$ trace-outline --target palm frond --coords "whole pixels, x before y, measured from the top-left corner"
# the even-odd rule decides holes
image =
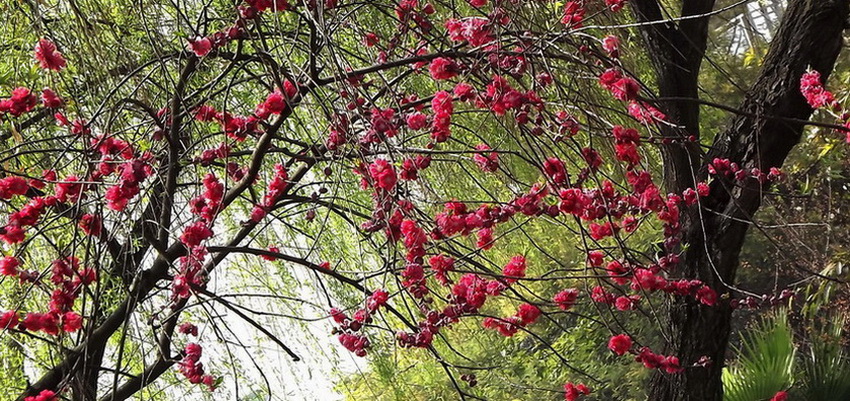
[[[789,389],[794,381],[793,371],[796,350],[793,340],[793,334],[785,314],[781,311],[765,319],[746,332],[743,336],[741,348],[737,350],[738,358],[733,365],[723,371],[724,401],[763,401],[768,400],[779,391]]]
[[[836,316],[820,330],[816,331],[811,337],[810,351],[802,359],[802,374],[803,378],[802,389],[802,396],[808,401],[845,401],[850,400],[850,365],[841,343],[842,333],[845,321],[841,316]]]

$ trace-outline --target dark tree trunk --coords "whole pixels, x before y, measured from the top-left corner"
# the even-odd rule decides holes
[[[73,389],[71,393],[73,401],[83,401],[94,400],[97,398],[98,380],[103,359],[104,348],[98,348],[96,349],[85,349],[85,355],[81,361],[81,368],[76,371],[70,387]]]
[[[691,365],[704,356],[714,362],[707,367],[686,368],[684,373],[672,375],[658,373],[651,379],[649,400],[721,401],[722,397],[721,375],[729,338],[732,311],[724,295],[735,295],[729,288],[734,282],[742,246],[752,217],[760,206],[765,186],[752,179],[736,185],[729,181],[715,180],[711,186],[711,194],[701,202],[702,209],[690,211],[683,219],[683,239],[687,246],[680,266],[683,276],[701,279],[721,294],[717,307],[705,307],[691,300],[681,299],[674,301],[670,308],[670,329],[674,336],[667,352],[678,355],[684,367]],[[832,70],[843,44],[842,37],[850,10],[850,0],[791,0],[757,79],[748,92],[747,98],[740,107],[742,111],[716,139],[696,175],[701,181],[707,177],[705,163],[716,158],[727,158],[745,168],[758,168],[763,171],[781,166],[790,151],[800,140],[804,125],[788,119],[807,120],[812,112],[799,91],[800,78],[808,68],[818,70],[825,80]]]
[[[698,99],[699,95],[698,76],[707,45],[709,16],[697,17],[709,14],[714,6],[716,0],[688,0],[683,3],[681,15],[687,18],[678,23],[670,22],[661,23],[666,17],[657,0],[633,0],[632,4],[636,18],[640,23],[647,23],[640,28],[648,53],[655,69],[659,96],[663,98],[681,98]],[[675,122],[676,126],[666,125],[659,127],[663,136],[674,140],[671,144],[661,145],[664,159],[664,180],[666,188],[671,192],[680,192],[694,185],[694,173],[698,169],[700,160],[698,143],[682,140],[691,136],[700,137],[700,111],[698,102],[677,102],[660,105],[669,120]]]

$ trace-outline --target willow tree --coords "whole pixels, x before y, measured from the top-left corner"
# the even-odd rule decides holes
[[[0,104],[7,131],[0,193],[8,219],[2,229],[5,308],[0,324],[38,376],[32,383],[18,373],[21,399],[128,399],[163,380],[170,371],[211,390],[243,377],[213,374],[206,360],[216,343],[238,343],[238,334],[203,307],[216,303],[268,338],[296,362],[300,352],[254,318],[260,312],[240,306],[239,297],[266,297],[327,306],[316,316],[331,320],[340,345],[362,357],[388,332],[397,345],[433,353],[461,399],[476,398],[474,369],[436,345],[463,320],[510,337],[521,331],[548,347],[570,381],[549,389],[575,401],[606,385],[535,335],[535,322],[558,324],[562,314],[588,319],[611,333],[606,346],[619,357],[631,356],[654,374],[647,391],[651,400],[720,400],[721,376],[733,309],[758,302],[735,284],[738,258],[753,216],[807,123],[843,132],[849,115],[823,86],[838,57],[850,2],[791,0],[743,105],[715,105],[735,115],[723,131],[700,133],[700,69],[706,50],[715,1],[685,1],[678,7],[653,0],[467,2],[378,2],[256,0],[243,3],[138,4],[113,13],[104,5],[26,3],[10,6],[9,30],[18,33],[9,50],[8,96]],[[260,263],[284,263],[314,275],[316,300],[298,294],[305,284],[291,281],[293,294],[219,293],[244,254]],[[648,318],[658,335],[636,336],[623,315]],[[838,123],[808,123],[815,108],[833,112]],[[652,59],[653,72],[630,68],[630,54]],[[356,250],[356,258],[334,259],[334,242]],[[580,264],[559,259],[565,245],[579,250]],[[616,36],[629,29],[642,33],[642,42],[629,43]],[[524,253],[505,256],[500,248],[523,241]],[[349,288],[360,295],[354,300],[335,295],[334,288]],[[507,315],[491,307],[497,302],[516,305]],[[267,237],[282,232],[288,243],[269,243]],[[648,237],[659,243],[657,252],[644,250]]]

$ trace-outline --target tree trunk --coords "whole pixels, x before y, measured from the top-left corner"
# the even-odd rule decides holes
[[[736,183],[715,177],[711,185],[711,194],[701,202],[701,210],[694,210],[683,217],[683,240],[687,245],[680,267],[682,275],[704,281],[721,295],[717,306],[706,307],[690,299],[676,299],[670,307],[670,327],[674,336],[668,352],[679,356],[686,372],[672,375],[657,372],[651,380],[649,400],[721,401],[722,397],[721,375],[730,334],[731,310],[727,297],[735,295],[729,286],[734,283],[741,249],[753,215],[759,208],[766,185],[752,179]],[[727,129],[715,138],[713,146],[706,159],[727,158],[745,168],[758,168],[763,171],[781,166],[790,151],[800,140],[804,124],[788,122],[788,118],[807,120],[813,112],[799,92],[800,77],[810,68],[819,71],[825,81],[833,67],[843,44],[842,37],[850,10],[850,0],[791,0],[779,29],[771,45],[758,78],[741,107],[742,113],[731,121]],[[713,362],[707,367],[689,367],[705,356]],[[697,175],[702,181],[707,178],[706,167],[704,163]]]
[[[647,51],[655,70],[659,97],[699,99],[698,75],[707,45],[709,17],[699,17],[708,14],[714,6],[716,0],[688,0],[682,4],[681,15],[688,18],[676,24],[672,22],[658,23],[666,18],[658,0],[633,0],[631,3],[637,20],[642,23],[641,32],[645,42]],[[691,136],[700,137],[700,111],[698,102],[664,103],[661,108],[675,125],[663,125],[659,127],[664,137],[674,139],[671,143],[662,145],[661,149],[664,160],[664,183],[668,191],[680,193],[687,188],[693,187],[694,173],[699,165],[699,145],[695,142],[681,140]]]

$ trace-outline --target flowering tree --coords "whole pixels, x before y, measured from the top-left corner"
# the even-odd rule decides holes
[[[733,309],[759,303],[735,284],[738,257],[753,216],[816,108],[834,112],[838,122],[812,123],[844,134],[850,116],[823,86],[840,52],[850,1],[790,1],[757,77],[741,105],[714,105],[734,114],[723,131],[700,133],[700,70],[708,40],[708,22],[717,11],[714,0],[685,1],[674,15],[657,0],[515,1],[428,2],[413,0],[371,2],[258,0],[138,7],[136,23],[85,17],[82,29],[52,30],[51,19],[67,6],[34,4],[28,12],[41,28],[20,46],[21,64],[39,67],[17,73],[0,105],[6,130],[0,193],[6,217],[0,236],[5,244],[0,266],[6,291],[0,326],[22,344],[57,353],[27,355],[39,364],[38,379],[20,390],[24,400],[87,399],[126,400],[172,371],[211,391],[229,379],[203,363],[211,345],[203,330],[224,331],[213,315],[196,324],[206,303],[217,303],[269,338],[296,361],[300,354],[229,298],[253,295],[220,293],[227,262],[248,254],[258,263],[281,261],[313,275],[327,305],[318,316],[331,319],[339,344],[360,357],[387,332],[400,347],[426,349],[437,357],[460,398],[476,398],[471,368],[449,361],[436,347],[444,333],[466,320],[510,338],[521,331],[534,338],[535,325],[571,313],[608,329],[607,349],[654,372],[648,387],[650,400],[720,400],[721,376]],[[133,61],[94,75],[89,69],[99,62],[84,31],[111,31],[120,43],[124,30],[139,29],[124,49],[146,49],[139,54],[117,50],[116,55]],[[573,379],[556,388],[567,400],[578,400],[604,385],[554,349],[553,353]],[[563,241],[547,242],[541,234],[569,237],[582,256],[579,264],[561,262]],[[641,337],[629,328],[629,314],[653,321],[657,333]],[[325,243],[357,246],[357,260],[339,260]],[[503,257],[498,248],[524,241],[527,251]],[[347,302],[325,286],[353,289],[360,297]],[[488,307],[497,302],[514,305],[506,315]],[[639,71],[638,57],[649,57],[653,71]],[[620,40],[630,30],[641,33],[642,41]],[[658,253],[640,249],[648,240],[659,243]],[[792,293],[779,290],[771,296],[782,301]],[[286,244],[269,240],[283,232]]]

